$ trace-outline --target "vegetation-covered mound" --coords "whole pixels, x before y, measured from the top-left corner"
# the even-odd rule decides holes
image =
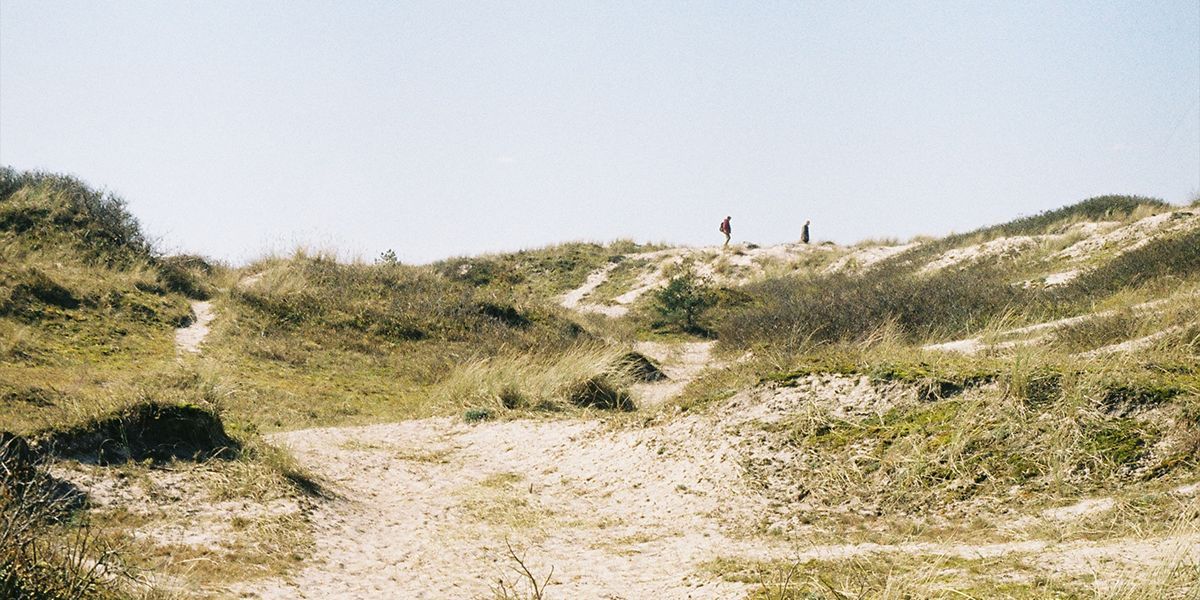
[[[118,412],[68,428],[50,432],[41,440],[47,450],[55,455],[104,464],[134,461],[204,460],[216,457],[235,458],[241,445],[228,436],[221,420],[210,408],[193,405],[143,401],[123,408]]]
[[[364,340],[384,345],[423,340],[524,346],[569,341],[581,333],[557,311],[495,292],[482,291],[465,282],[445,276],[429,268],[390,264],[343,264],[327,257],[299,255],[290,260],[263,264],[264,275],[253,284],[239,287],[232,297],[254,313],[266,329],[341,335],[343,341],[365,348]]]
[[[1136,237],[1122,241],[1115,255],[1101,255],[1089,262],[1075,264],[1067,283],[1053,286],[1031,284],[1030,279],[1053,265],[1054,252],[1080,239],[1062,232],[1086,219],[1130,219],[1170,208],[1161,201],[1139,197],[1103,196],[1057,210],[964,234],[920,244],[863,272],[843,271],[807,272],[762,278],[739,288],[750,300],[731,304],[708,316],[724,344],[745,348],[764,346],[797,350],[812,344],[861,341],[888,327],[911,343],[979,334],[998,321],[1035,323],[1058,317],[1091,313],[1096,305],[1125,296],[1161,296],[1200,281],[1200,226],[1149,238]],[[940,254],[969,245],[1004,239],[1003,235],[1034,236],[1007,253],[989,254],[981,250],[979,258],[936,269],[927,267]]]
[[[199,260],[160,257],[118,197],[92,189],[72,177],[39,173],[19,173],[4,167],[0,171],[0,370],[5,363],[61,364],[69,356],[133,355],[161,352],[172,328],[187,322],[191,317],[185,295],[199,296],[208,292],[195,273],[196,268],[212,268]]]

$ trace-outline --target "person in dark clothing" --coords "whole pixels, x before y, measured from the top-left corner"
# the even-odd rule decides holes
[[[810,244],[810,221],[806,220],[802,230],[801,241],[805,244]]]
[[[724,246],[727,247],[730,241],[731,237],[731,227],[730,223],[731,217],[727,216],[720,224],[719,231],[724,234],[725,238]]]

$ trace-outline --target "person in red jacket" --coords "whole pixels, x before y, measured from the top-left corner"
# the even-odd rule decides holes
[[[727,247],[730,241],[731,235],[731,227],[730,223],[731,217],[727,215],[720,225],[719,231],[724,234],[725,238],[724,247]]]

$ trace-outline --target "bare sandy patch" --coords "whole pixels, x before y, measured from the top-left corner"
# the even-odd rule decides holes
[[[213,310],[212,303],[207,301],[193,301],[190,306],[195,318],[193,322],[186,327],[176,329],[175,336],[176,347],[179,352],[190,353],[199,353],[201,345],[210,331],[209,325],[215,317]]]
[[[1190,211],[1172,211],[1153,215],[1097,235],[1092,235],[1054,254],[1052,258],[1073,261],[1083,260],[1107,249],[1115,249],[1119,253],[1128,252],[1139,248],[1164,235],[1200,225],[1200,215]],[[1097,233],[1103,229],[1097,228],[1093,233]]]

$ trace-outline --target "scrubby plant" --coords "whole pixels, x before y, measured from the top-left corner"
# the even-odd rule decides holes
[[[391,265],[398,265],[400,262],[398,257],[394,250],[388,249],[380,254],[380,255],[376,260],[376,264]]]
[[[67,520],[79,510],[82,498],[78,491],[48,475],[23,438],[0,432],[0,597],[36,600],[103,600],[121,597],[115,584],[128,575],[111,550],[101,543],[84,521],[72,525]]]
[[[492,587],[493,600],[544,600],[548,598],[546,591],[549,586],[553,584],[554,567],[549,568],[544,579],[533,573],[524,553],[518,554],[510,542],[506,539],[505,544],[507,552],[506,558],[509,563],[509,567],[516,575],[516,579],[500,576]]]
[[[654,292],[652,298],[653,312],[657,318],[653,324],[656,328],[671,329],[687,333],[705,334],[709,331],[701,325],[701,317],[705,311],[716,305],[718,298],[716,291],[710,282],[699,276],[689,268],[685,268],[669,279],[664,287]]]
[[[475,423],[490,420],[494,418],[494,414],[492,410],[485,408],[473,408],[465,411],[463,415],[464,421],[468,423]]]

